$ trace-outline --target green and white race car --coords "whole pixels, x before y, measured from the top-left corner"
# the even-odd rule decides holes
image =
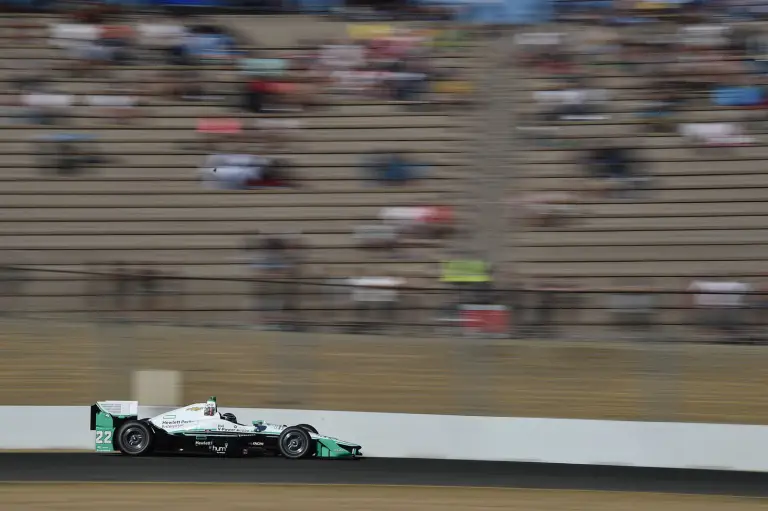
[[[213,454],[225,456],[272,455],[293,459],[316,457],[323,458],[358,458],[362,456],[360,445],[321,434],[310,424],[300,424],[292,426],[273,424],[258,420],[248,424],[240,424],[232,413],[219,413],[215,397],[211,397],[207,402],[194,404],[168,411],[153,417],[139,419],[138,414],[138,401],[101,401],[91,406],[90,429],[95,431],[95,447],[97,452],[118,452],[133,456],[166,453],[180,453]]]

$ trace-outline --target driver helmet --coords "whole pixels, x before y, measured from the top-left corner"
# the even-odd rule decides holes
[[[233,423],[237,423],[237,421],[236,416],[232,413],[227,412],[221,415],[222,419]]]
[[[204,411],[204,415],[207,416],[213,416],[216,414],[217,408],[216,399],[215,397],[211,397],[207,402]]]

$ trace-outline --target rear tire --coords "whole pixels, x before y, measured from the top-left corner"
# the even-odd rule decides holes
[[[308,431],[302,427],[295,426],[284,429],[278,439],[278,446],[281,454],[285,457],[291,459],[297,459],[309,457],[313,454],[313,443]]]
[[[133,420],[125,423],[118,429],[116,439],[116,444],[120,452],[126,455],[135,456],[140,456],[149,454],[152,450],[154,435],[150,427],[142,422]]]
[[[319,434],[316,428],[315,429],[312,425],[306,424],[300,424],[295,427],[297,427],[305,429],[315,434]]]

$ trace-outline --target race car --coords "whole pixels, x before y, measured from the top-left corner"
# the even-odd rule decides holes
[[[316,457],[321,458],[359,458],[362,454],[360,445],[321,434],[310,424],[300,424],[292,426],[272,424],[257,419],[250,424],[239,423],[233,413],[219,413],[215,396],[204,403],[197,403],[165,412],[154,417],[138,419],[138,401],[100,401],[90,407],[90,429],[95,431],[95,448],[97,452],[119,452],[125,455],[134,456],[165,453],[181,453],[208,454],[224,456],[274,455],[292,459]]]

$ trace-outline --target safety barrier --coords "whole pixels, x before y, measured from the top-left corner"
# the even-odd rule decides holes
[[[360,443],[366,457],[377,457],[454,459],[600,465],[621,465],[672,468],[691,468],[748,471],[768,471],[768,426],[679,423],[485,417],[241,408],[223,408],[219,411],[235,413],[241,423],[259,419],[282,424],[311,423],[321,432]],[[62,407],[4,406],[0,408],[0,449],[94,450],[94,433],[89,430],[89,408],[85,406]],[[173,407],[144,407],[139,410],[141,417],[157,415]]]

